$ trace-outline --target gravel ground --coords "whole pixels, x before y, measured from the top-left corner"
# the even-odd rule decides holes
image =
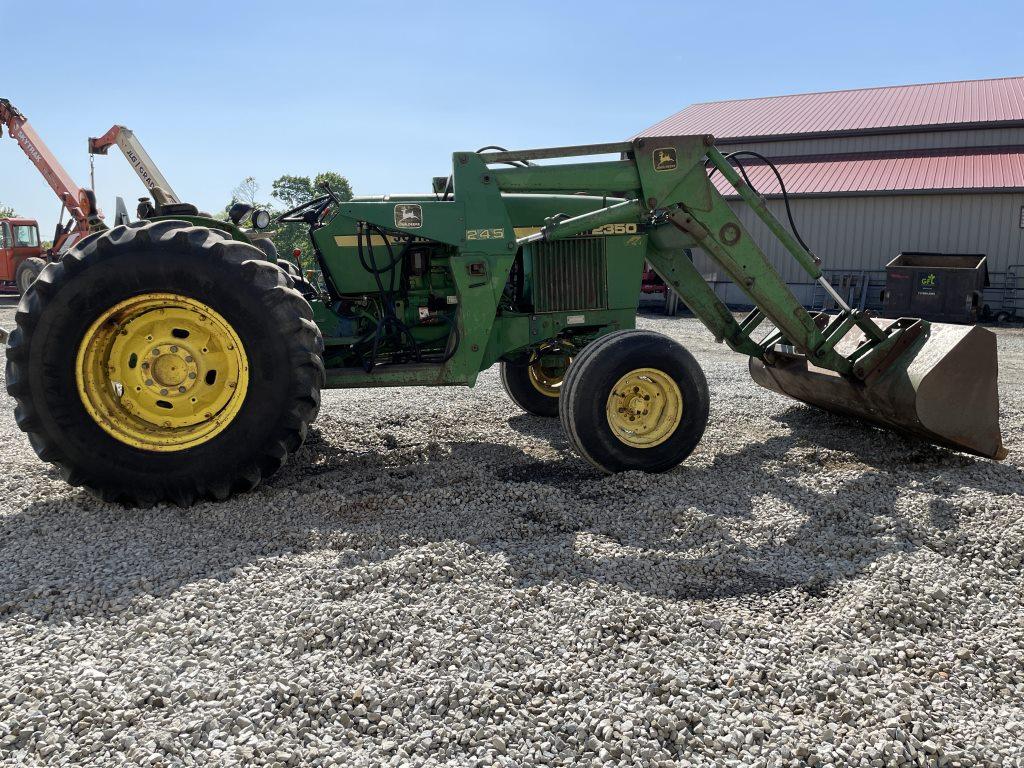
[[[1000,464],[929,447],[790,403],[751,384],[742,358],[719,346],[692,320],[641,318],[639,324],[683,340],[705,368],[712,390],[712,418],[702,446],[684,466],[663,476],[601,476],[569,451],[557,424],[518,413],[490,371],[475,389],[326,392],[320,417],[302,453],[260,491],[217,505],[135,511],[109,506],[66,486],[32,454],[6,399],[0,411],[0,557],[0,758],[11,764],[168,765],[692,765],[753,766],[1024,765],[1024,611],[1021,606],[1024,541],[1024,331],[999,331],[1003,428],[1011,458]],[[11,305],[0,309],[0,326],[11,327]]]

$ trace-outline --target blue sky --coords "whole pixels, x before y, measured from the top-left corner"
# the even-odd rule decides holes
[[[693,102],[836,89],[1024,74],[1024,37],[1019,2],[826,2],[725,3],[559,2],[315,2],[65,2],[0,0],[4,81],[0,94],[20,107],[79,184],[88,185],[87,139],[120,122],[134,130],[182,197],[210,210],[222,207],[241,178],[254,175],[267,195],[276,176],[332,170],[348,175],[357,194],[426,190],[432,176],[447,173],[451,152],[493,144],[514,148],[620,140]],[[60,206],[41,178],[7,134],[0,142],[0,200],[39,220],[48,239]],[[99,204],[111,215],[117,193],[133,203],[145,190],[116,150],[95,162]]]

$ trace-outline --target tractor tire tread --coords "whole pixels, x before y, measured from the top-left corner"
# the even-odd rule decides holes
[[[585,346],[573,362],[571,369],[575,371],[571,376],[568,371],[563,383],[561,396],[559,400],[559,418],[571,447],[574,451],[596,467],[601,468],[581,445],[573,421],[570,417],[569,404],[575,396],[575,383],[582,380],[584,370],[593,358],[594,353],[611,341],[624,335],[634,332],[633,329],[621,329],[602,336]]]
[[[27,289],[28,285],[22,286],[26,281],[30,284],[38,279],[39,275],[45,270],[47,263],[43,258],[37,257],[28,257],[21,262],[15,271],[15,284],[20,295],[24,295]]]
[[[104,500],[131,505],[146,505],[165,500],[184,507],[202,499],[223,500],[235,492],[252,490],[265,478],[280,469],[305,440],[309,424],[317,414],[325,374],[322,359],[323,342],[307,301],[292,286],[292,280],[277,265],[266,261],[262,252],[247,243],[231,240],[227,234],[176,219],[121,225],[99,235],[88,237],[70,249],[60,261],[49,265],[22,298],[15,315],[16,327],[8,341],[6,368],[7,391],[16,401],[15,418],[20,429],[27,433],[32,448],[39,458],[56,466],[68,484],[83,485]],[[28,385],[31,346],[40,318],[50,304],[78,274],[110,259],[137,250],[158,254],[165,252],[196,254],[231,265],[258,291],[266,311],[281,329],[289,360],[296,364],[287,388],[287,408],[276,417],[272,435],[241,464],[232,468],[230,476],[212,477],[150,487],[128,486],[111,477],[99,477],[76,468],[57,438],[48,432],[38,415],[35,398]]]
[[[499,375],[503,388],[510,399],[520,408],[527,413],[544,418],[558,418],[558,405],[560,398],[550,397],[538,391],[529,380],[528,366],[507,361],[502,361],[499,366]]]
[[[594,343],[589,354],[582,354],[570,369],[563,386],[566,390],[560,405],[560,418],[573,448],[587,461],[604,473],[610,473],[634,467],[649,472],[662,472],[674,467],[688,456],[703,435],[709,413],[709,394],[706,379],[697,362],[684,347],[663,334],[645,330],[630,330],[610,334]],[[650,463],[643,466],[630,467],[616,458],[605,456],[603,460],[587,447],[588,442],[594,447],[599,447],[592,434],[585,440],[580,429],[599,429],[601,425],[585,422],[580,416],[582,411],[579,398],[592,388],[602,366],[617,355],[624,357],[630,353],[630,347],[642,344],[664,345],[667,352],[676,357],[675,363],[683,369],[683,376],[690,381],[683,384],[683,388],[690,387],[689,396],[684,395],[684,401],[689,412],[688,436],[681,434],[682,442],[671,455],[657,459],[652,454]]]

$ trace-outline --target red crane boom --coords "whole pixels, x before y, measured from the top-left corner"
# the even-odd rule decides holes
[[[76,240],[87,235],[92,227],[99,223],[101,216],[95,205],[95,198],[91,191],[79,187],[72,179],[30,124],[24,115],[6,99],[0,99],[0,126],[6,125],[10,136],[14,139],[37,168],[75,222],[75,228],[64,233],[63,241],[73,232],[78,234]],[[63,244],[55,241],[53,249],[58,252]]]

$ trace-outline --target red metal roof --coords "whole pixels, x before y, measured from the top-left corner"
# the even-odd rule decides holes
[[[919,130],[927,127],[960,126],[976,124],[1024,122],[1024,76],[998,79],[949,82],[816,93],[694,104],[638,134],[642,136],[675,135],[710,133],[720,139],[771,137],[894,130]]]
[[[989,190],[1024,189],[1024,147],[1002,147],[993,149],[937,150],[824,156],[774,160],[789,193],[799,195],[886,192]],[[781,190],[774,175],[768,166],[756,159],[741,158],[751,183],[763,195],[779,194]],[[735,190],[716,172],[714,182],[722,194],[735,195]]]

